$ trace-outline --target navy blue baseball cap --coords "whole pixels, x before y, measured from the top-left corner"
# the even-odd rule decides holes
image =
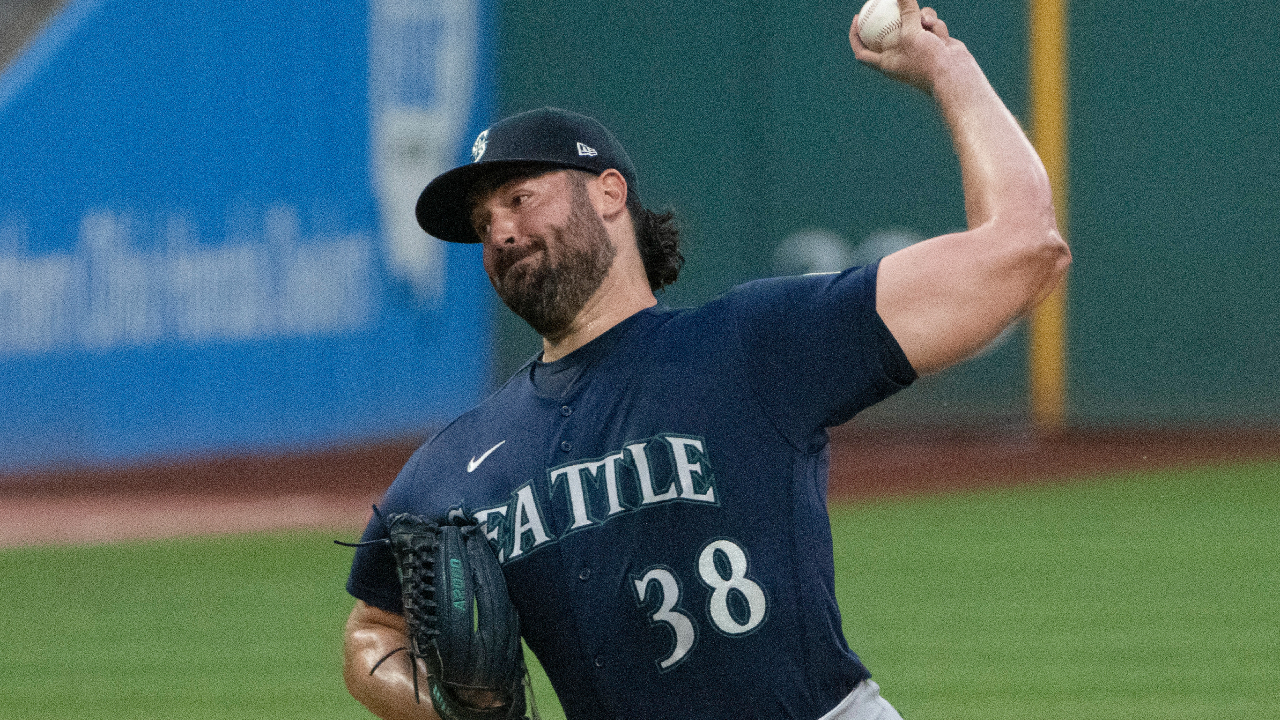
[[[561,168],[578,169],[598,174],[610,169],[618,170],[627,182],[629,198],[638,201],[634,166],[622,145],[610,131],[597,121],[587,116],[555,108],[544,108],[518,114],[499,121],[478,135],[472,149],[472,162],[439,175],[426,186],[416,203],[416,217],[421,227],[435,238],[458,243],[476,243],[480,241],[472,227],[468,193],[475,183],[490,173],[512,165],[533,163],[544,164],[550,169]]]

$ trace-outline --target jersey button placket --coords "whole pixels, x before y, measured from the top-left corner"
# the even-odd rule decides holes
[[[558,435],[562,438],[558,445],[559,450],[564,453],[571,453],[573,445],[569,440],[563,439],[565,435],[570,434],[571,430],[568,419],[573,413],[573,409],[570,405],[566,404],[560,406],[557,412],[563,419],[559,424],[558,431]]]

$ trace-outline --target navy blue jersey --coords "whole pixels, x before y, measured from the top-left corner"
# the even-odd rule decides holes
[[[458,418],[414,454],[379,505],[386,513],[411,512],[442,519],[457,511],[483,520],[500,556],[526,641],[544,666],[569,718],[818,718],[870,674],[846,644],[835,598],[832,542],[826,508],[828,428],[913,382],[916,374],[874,309],[876,265],[839,274],[763,280],[746,284],[697,309],[645,309],[556,363],[531,362],[481,405]],[[382,610],[400,612],[399,590],[389,553],[380,545],[358,550],[347,590]],[[386,534],[375,519],[363,539]]]

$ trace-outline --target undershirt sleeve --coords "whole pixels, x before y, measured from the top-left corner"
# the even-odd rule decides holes
[[[751,384],[765,413],[772,418],[779,431],[797,448],[806,448],[819,430],[844,423],[863,410],[911,384],[918,376],[875,309],[877,263],[837,273],[761,280],[743,286],[736,301],[740,305],[739,334]]]

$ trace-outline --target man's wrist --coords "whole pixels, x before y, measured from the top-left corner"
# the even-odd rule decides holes
[[[931,74],[932,85],[931,94],[945,113],[949,108],[962,106],[990,92],[990,86],[984,72],[963,43],[957,42],[949,45],[937,58],[934,70]]]

